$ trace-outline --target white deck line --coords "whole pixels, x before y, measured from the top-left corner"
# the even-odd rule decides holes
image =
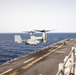
[[[5,74],[13,70],[14,69],[10,69],[0,74],[1,75]]]
[[[65,51],[56,51],[56,53],[65,53]]]
[[[32,58],[24,62],[25,63],[26,63],[34,59],[35,57]]]

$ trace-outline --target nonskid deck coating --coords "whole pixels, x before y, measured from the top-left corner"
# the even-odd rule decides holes
[[[71,47],[75,45],[76,41],[75,43],[75,39],[67,39],[65,40],[64,40],[49,46],[42,49],[36,52],[32,53],[28,55],[17,59],[13,61],[10,61],[10,62],[0,66],[0,75],[31,75],[29,74],[34,75],[40,75],[38,74],[47,75],[45,74],[50,75],[56,75],[56,74],[58,70],[58,63],[62,62],[65,56],[69,54],[68,53],[71,51]],[[28,68],[24,68],[26,67],[27,66],[27,67]],[[26,62],[28,63],[23,63]],[[30,64],[33,63],[35,64]],[[29,65],[31,66],[28,66],[27,65]],[[27,62],[28,61],[30,62]]]

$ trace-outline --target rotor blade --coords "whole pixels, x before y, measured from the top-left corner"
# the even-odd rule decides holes
[[[34,30],[36,33],[36,31],[41,32],[43,30]]]
[[[34,33],[34,31],[24,31],[22,32],[29,33]]]
[[[36,30],[35,31],[41,32],[45,32],[54,31],[52,30]]]

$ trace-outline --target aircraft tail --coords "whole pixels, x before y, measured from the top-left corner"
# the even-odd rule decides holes
[[[22,43],[22,39],[20,35],[16,35],[14,36],[15,42],[20,43]]]

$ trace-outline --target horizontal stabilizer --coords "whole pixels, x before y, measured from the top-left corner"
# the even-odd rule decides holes
[[[16,43],[22,43],[22,39],[20,35],[15,35],[14,38]]]

